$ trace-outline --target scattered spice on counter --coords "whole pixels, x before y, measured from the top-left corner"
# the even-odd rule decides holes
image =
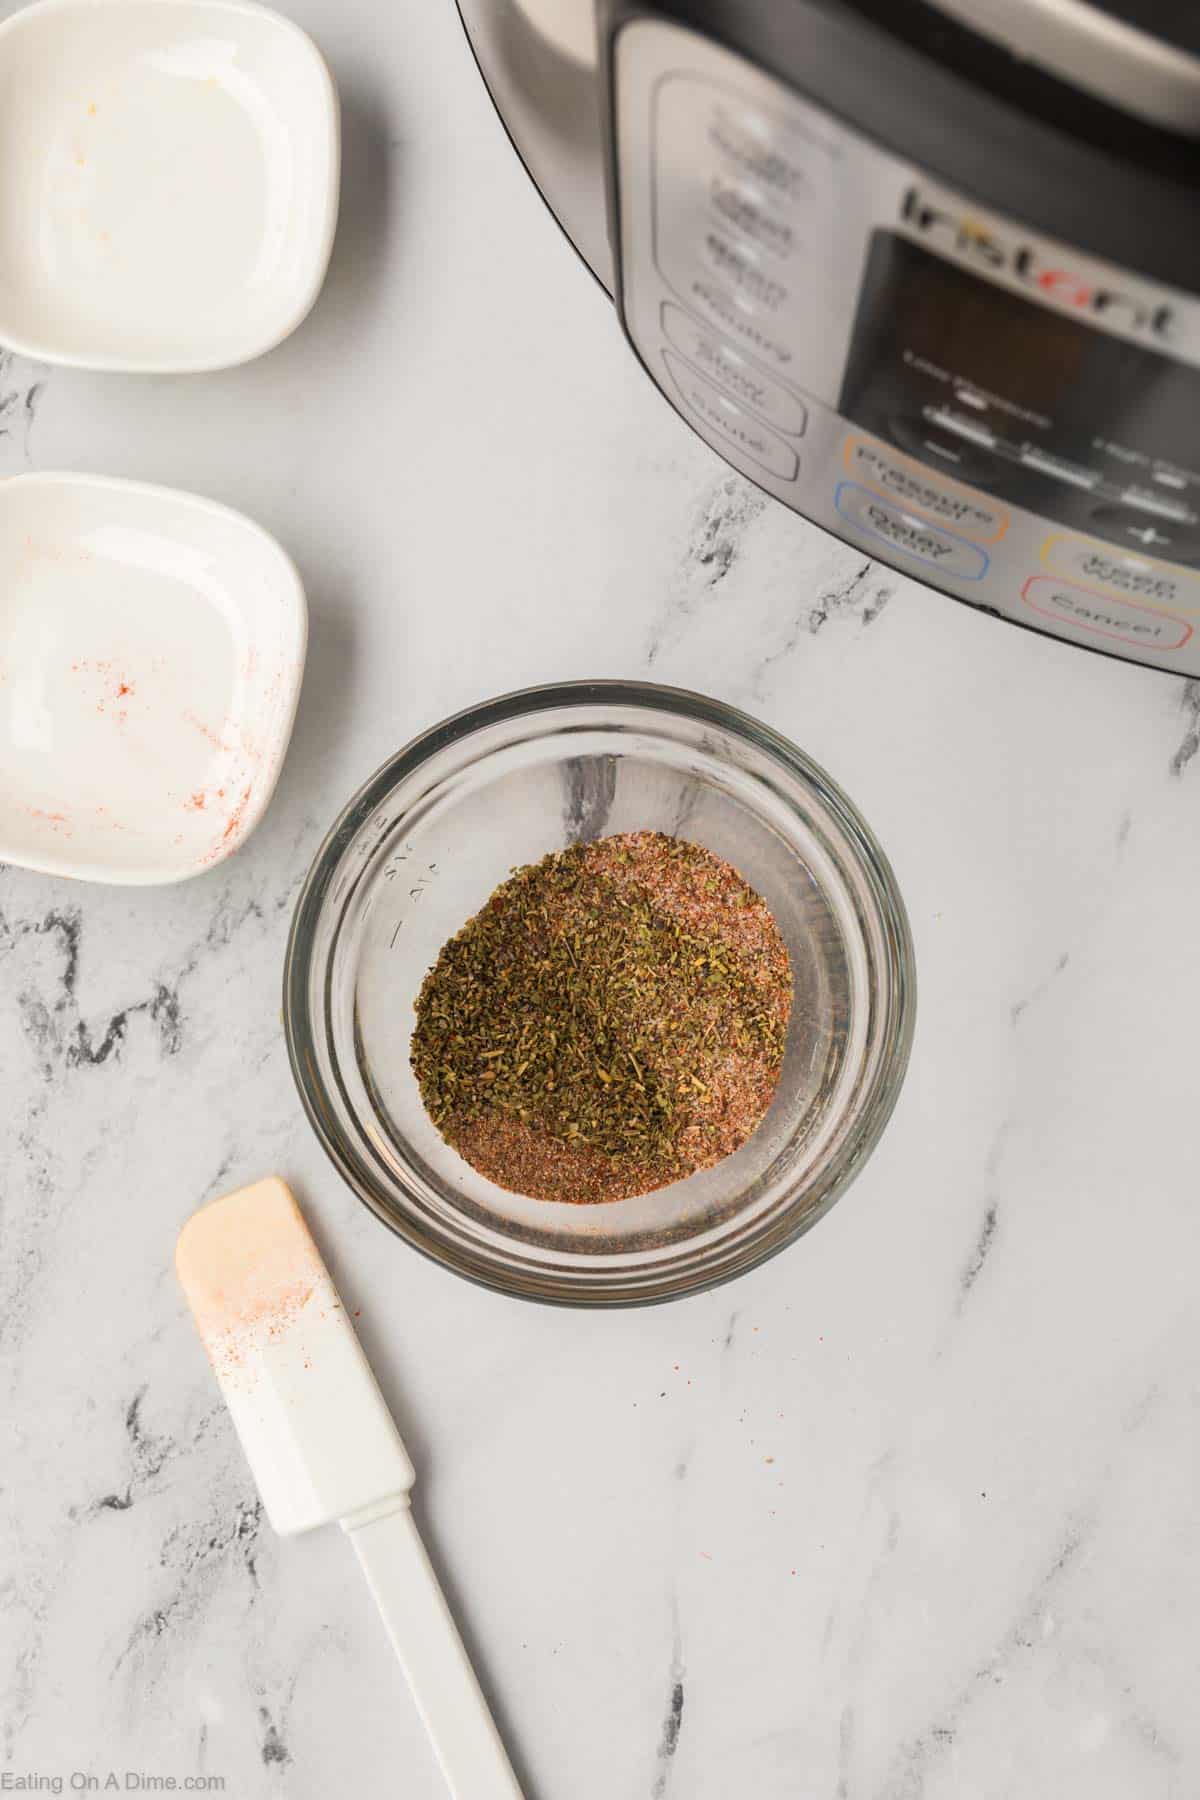
[[[769,908],[731,865],[699,845],[653,832],[636,832],[571,847],[515,872],[442,950],[418,994],[411,1060],[426,1109],[445,1140],[481,1173],[504,1188],[545,1200],[596,1204],[646,1193],[720,1161],[744,1144],[761,1122],[778,1084],[793,990],[788,954]]]

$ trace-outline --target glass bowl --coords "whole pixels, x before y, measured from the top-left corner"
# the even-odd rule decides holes
[[[376,1216],[416,1248],[477,1282],[515,1295],[568,1304],[607,1305],[659,1301],[729,1280],[785,1246],[820,1218],[860,1169],[891,1114],[906,1067],[914,1022],[914,965],[908,924],[892,871],[860,815],[827,775],[787,741],[753,719],[699,695],[643,683],[590,682],[527,690],[480,705],[435,727],[391,758],[350,801],[318,852],[297,904],[284,969],[284,1021],[292,1068],[309,1118],[340,1173]],[[779,1088],[761,1128],[738,1152],[715,1166],[646,1196],[597,1205],[550,1203],[509,1193],[483,1178],[445,1144],[426,1115],[408,1061],[414,1001],[440,949],[515,868],[579,841],[647,828],[685,837],[726,858],[767,901],[790,953],[796,992]]]

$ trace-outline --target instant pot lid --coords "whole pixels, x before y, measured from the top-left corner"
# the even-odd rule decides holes
[[[615,289],[612,256],[608,240],[601,122],[596,71],[562,53],[538,30],[517,0],[458,0],[459,12],[485,84],[517,152],[559,225],[609,294]],[[575,14],[590,0],[553,0]],[[538,0],[541,9],[549,9],[551,0]]]

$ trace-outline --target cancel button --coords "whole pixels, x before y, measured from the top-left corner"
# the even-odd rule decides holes
[[[1054,621],[1069,624],[1098,636],[1161,651],[1180,649],[1192,635],[1192,625],[1173,614],[1148,608],[1047,576],[1036,576],[1027,580],[1021,590],[1023,599],[1033,610]]]

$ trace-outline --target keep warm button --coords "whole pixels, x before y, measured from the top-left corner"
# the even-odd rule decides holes
[[[962,580],[979,580],[989,567],[989,557],[981,548],[889,503],[857,484],[842,481],[836,490],[835,506],[841,516],[861,531],[880,539],[896,551]]]
[[[1192,635],[1192,625],[1175,615],[1147,608],[1046,576],[1028,578],[1021,589],[1022,597],[1033,610],[1054,621],[1063,622],[1110,639],[1161,651],[1180,649]]]

